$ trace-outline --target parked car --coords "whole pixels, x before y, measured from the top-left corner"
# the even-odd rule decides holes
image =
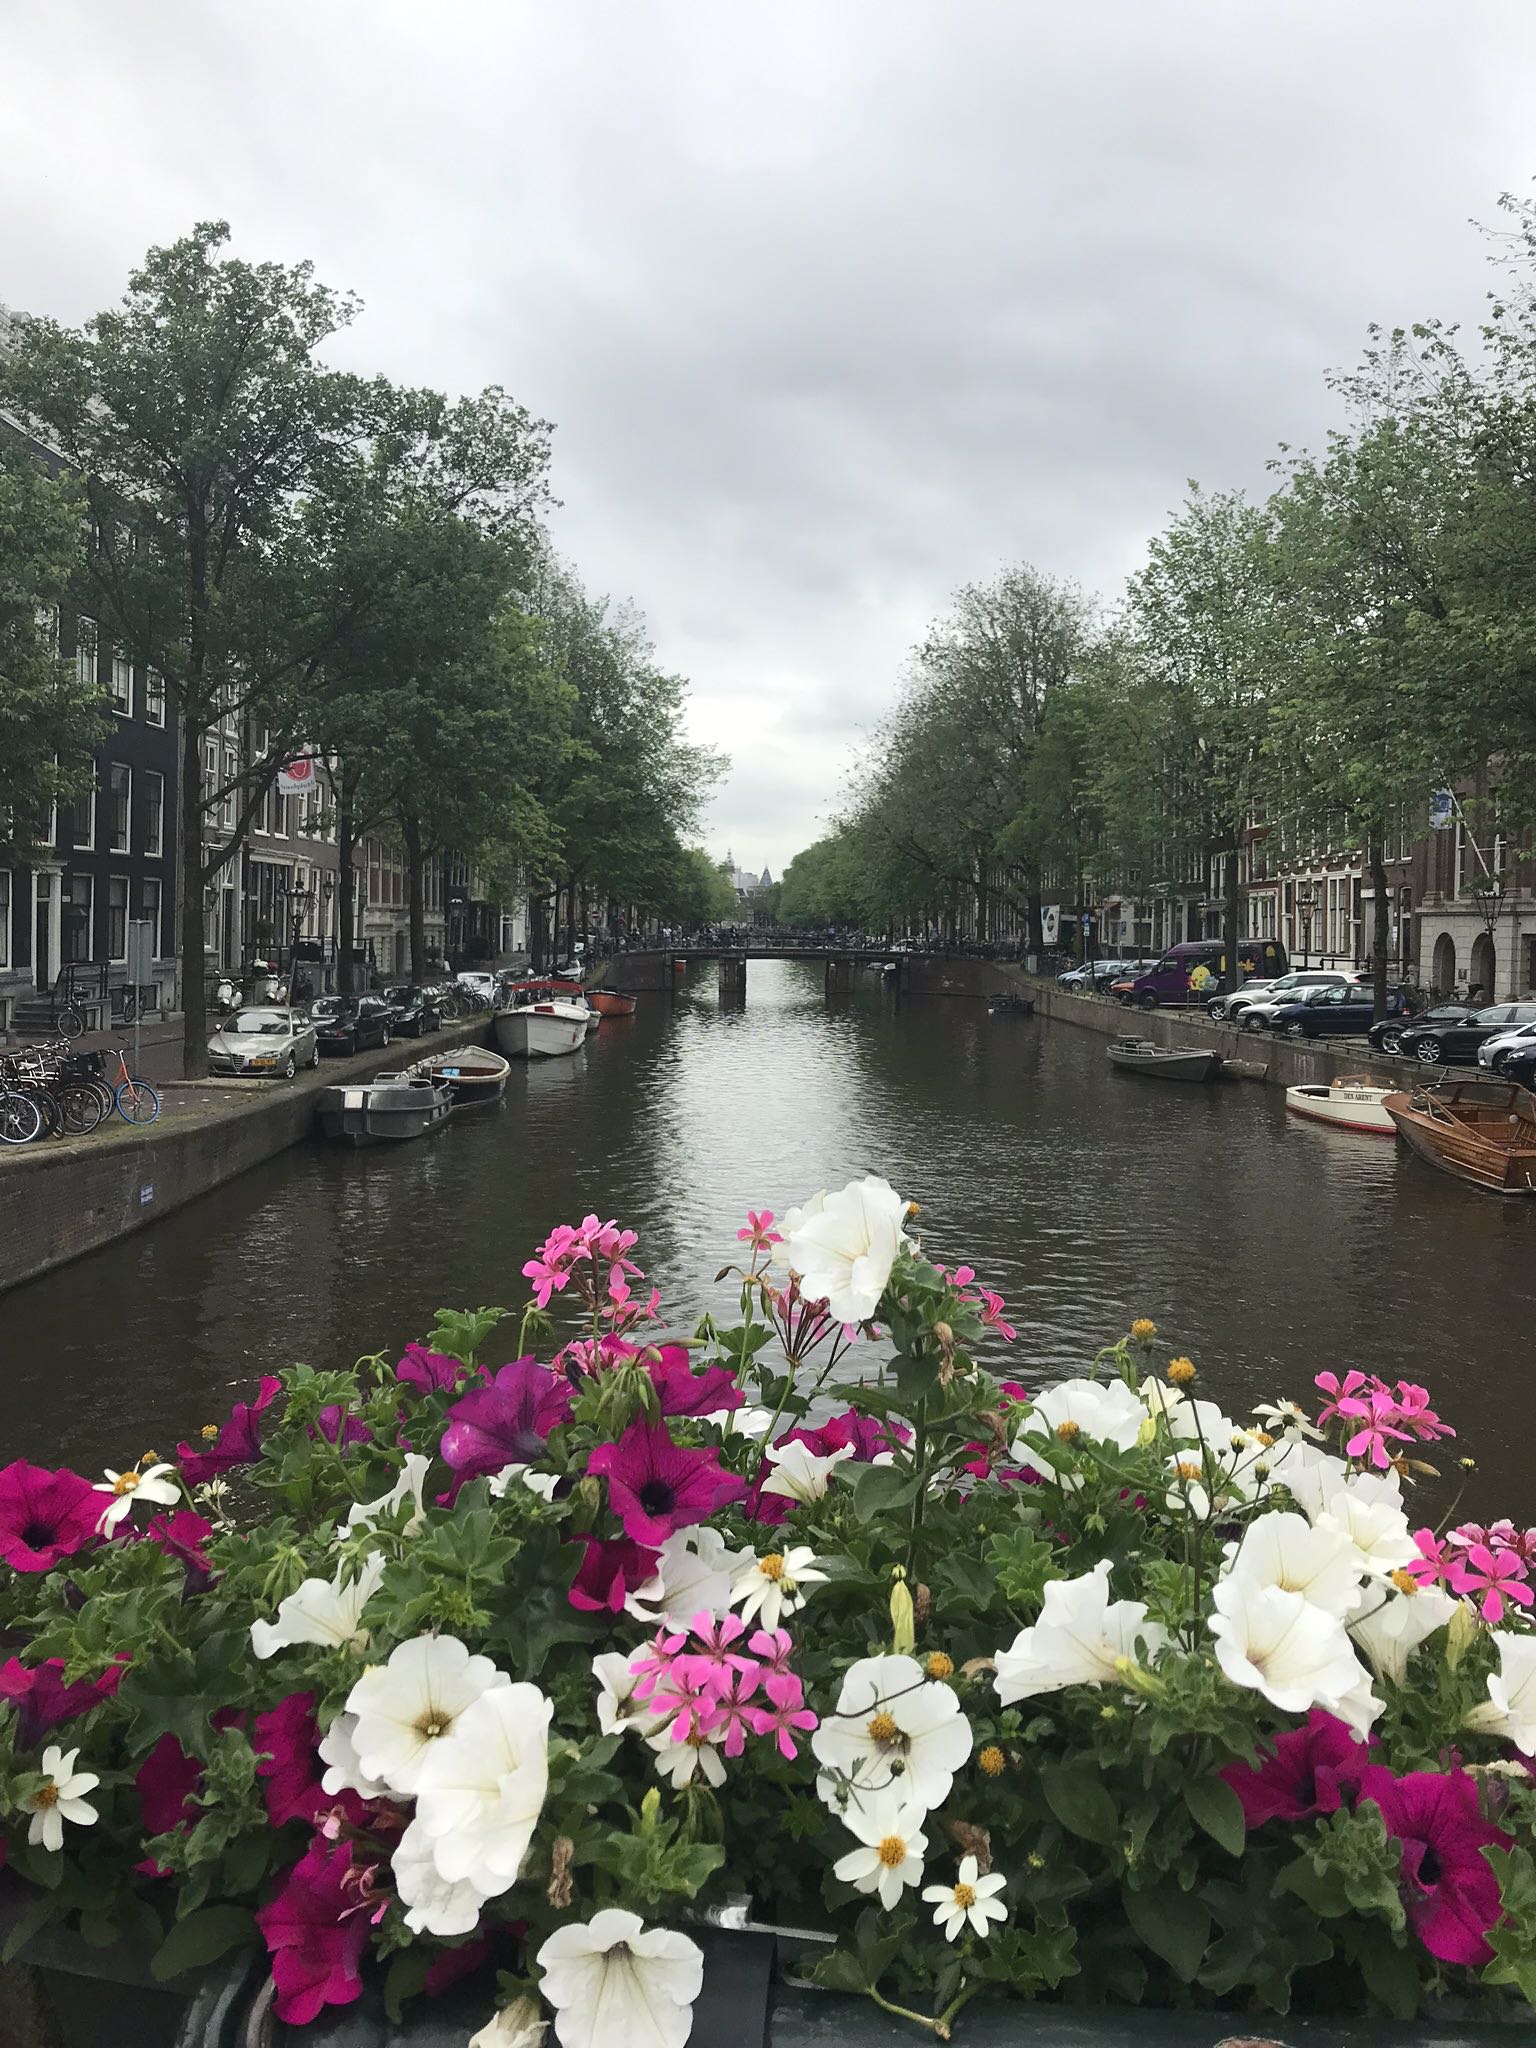
[[[283,1078],[293,1078],[299,1066],[318,1066],[320,1057],[315,1029],[309,1017],[288,1008],[253,1008],[241,1010],[224,1021],[207,1043],[211,1072],[224,1075],[280,1074]]]
[[[1536,1035],[1529,1042],[1529,1049],[1512,1051],[1506,1055],[1499,1078],[1515,1082],[1528,1090],[1536,1091]]]
[[[1058,985],[1070,991],[1102,991],[1118,980],[1132,977],[1154,963],[1142,960],[1101,959],[1065,971],[1057,976]]]
[[[1418,1013],[1413,1018],[1389,1017],[1374,1025],[1367,1036],[1373,1049],[1396,1055],[1401,1049],[1401,1041],[1405,1031],[1423,1024],[1437,1024],[1458,1021],[1470,1021],[1477,1013],[1477,1008],[1463,1003],[1446,1003]]]
[[[1401,1033],[1399,1048],[1402,1053],[1429,1065],[1475,1062],[1480,1046],[1511,1027],[1536,1021],[1536,1002],[1494,1004],[1456,1017],[1438,1018],[1432,1013],[1416,1020]]]
[[[1371,974],[1359,969],[1303,969],[1279,978],[1267,989],[1255,996],[1237,1013],[1236,1020],[1242,1029],[1256,1032],[1271,1029],[1276,1013],[1281,1009],[1306,1000],[1314,991],[1327,987],[1370,988]]]
[[[372,1046],[388,1047],[393,1031],[393,1008],[378,995],[330,996],[317,999],[310,1008],[320,1051],[351,1054]]]
[[[1206,1003],[1227,981],[1226,947],[1220,940],[1185,942],[1172,947],[1146,971],[1111,983],[1111,992],[1125,1003],[1146,1009]],[[1284,947],[1275,939],[1242,940],[1237,951],[1240,982],[1257,977],[1273,978],[1286,972],[1288,962]]]
[[[1477,1060],[1479,1066],[1502,1074],[1505,1070],[1510,1056],[1519,1057],[1528,1051],[1536,1051],[1536,1020],[1502,1029],[1478,1047]]]
[[[460,972],[455,978],[457,987],[467,992],[487,1007],[494,1001],[497,987],[497,977],[491,972],[475,970]]]
[[[397,984],[384,988],[383,997],[393,1010],[392,1027],[394,1033],[418,1038],[424,1034],[438,1030],[443,1020],[432,991],[415,985]]]
[[[1294,1038],[1366,1035],[1374,1017],[1374,993],[1369,985],[1345,984],[1316,988],[1300,1000],[1283,1005],[1273,1012],[1270,1028]],[[1387,990],[1388,1017],[1407,1017],[1410,1013],[1407,1000],[1400,989]]]

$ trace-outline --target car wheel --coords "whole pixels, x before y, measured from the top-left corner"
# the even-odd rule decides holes
[[[1286,1026],[1286,1035],[1294,1040],[1306,1039],[1309,1035],[1307,1028],[1300,1020],[1294,1020]]]
[[[391,1027],[386,1023],[382,1028],[380,1042],[381,1048],[387,1048],[391,1041]]]
[[[1427,1065],[1442,1065],[1442,1054],[1439,1044],[1432,1040],[1422,1039],[1414,1046],[1414,1054],[1420,1063]]]
[[[290,1080],[295,1079],[297,1068],[296,1059],[291,1052],[281,1070],[283,1078]]]
[[[1508,1052],[1502,1051],[1493,1054],[1489,1063],[1492,1071],[1501,1076],[1507,1075],[1509,1071],[1510,1056]]]
[[[1226,1012],[1224,1003],[1220,1000],[1213,1000],[1207,1003],[1207,1014],[1212,1021],[1220,1023],[1226,1021]]]
[[[1401,1049],[1401,1033],[1397,1031],[1384,1031],[1379,1037],[1379,1046],[1382,1051],[1391,1055],[1397,1055]]]
[[[321,1063],[321,1053],[317,1042],[312,1050],[308,1064],[312,1070],[318,1069]]]
[[[1148,1011],[1156,1010],[1159,1006],[1159,999],[1155,991],[1145,991],[1137,999],[1138,1006],[1142,1009]]]

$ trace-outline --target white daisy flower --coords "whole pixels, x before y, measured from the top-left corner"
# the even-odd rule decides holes
[[[923,1900],[935,1905],[934,1924],[943,1930],[948,1941],[953,1942],[968,1923],[977,1935],[984,1936],[989,1932],[989,1921],[1001,1922],[1007,1918],[1007,1909],[996,1895],[1005,1889],[1006,1879],[995,1872],[981,1877],[976,1856],[967,1854],[959,1865],[958,1880],[954,1886],[927,1886],[922,1893]]]
[[[737,1566],[731,1586],[731,1603],[748,1623],[756,1619],[762,1628],[771,1631],[779,1626],[783,1617],[796,1612],[805,1605],[807,1585],[826,1582],[827,1574],[816,1568],[817,1561],[810,1547],[797,1546],[781,1552],[770,1552],[760,1556],[747,1552]]]
[[[898,1904],[904,1889],[920,1884],[927,1841],[922,1828],[925,1812],[885,1791],[848,1810],[842,1817],[862,1845],[836,1861],[832,1874],[861,1892],[876,1894],[888,1912]]]
[[[62,1849],[65,1820],[80,1827],[94,1824],[98,1817],[97,1810],[84,1797],[101,1782],[97,1774],[75,1771],[79,1748],[67,1752],[52,1744],[43,1751],[40,1768],[47,1782],[31,1795],[20,1802],[20,1810],[31,1815],[27,1844],[56,1852]]]
[[[120,1472],[106,1468],[104,1481],[96,1483],[93,1490],[112,1496],[97,1524],[98,1533],[108,1534],[131,1513],[135,1501],[140,1499],[158,1506],[174,1506],[182,1499],[182,1490],[174,1467],[161,1463],[153,1463],[144,1469]]]

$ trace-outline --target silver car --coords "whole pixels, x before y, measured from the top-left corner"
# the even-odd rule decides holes
[[[211,1072],[228,1075],[280,1075],[291,1080],[300,1066],[318,1067],[321,1058],[312,1021],[307,1016],[288,1008],[264,1007],[245,1009],[228,1019],[207,1043]]]

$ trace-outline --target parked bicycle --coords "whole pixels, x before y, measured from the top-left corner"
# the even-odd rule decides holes
[[[0,1073],[10,1094],[28,1096],[39,1114],[40,1129],[35,1135],[88,1135],[109,1111],[85,1066],[86,1057],[70,1053],[67,1040],[59,1039],[0,1057]],[[13,1137],[9,1142],[27,1142]]]
[[[123,1048],[115,1048],[96,1056],[103,1061],[103,1078],[113,1091],[114,1105],[119,1115],[127,1122],[141,1126],[153,1123],[161,1114],[161,1100],[157,1092],[148,1082],[130,1075]]]

